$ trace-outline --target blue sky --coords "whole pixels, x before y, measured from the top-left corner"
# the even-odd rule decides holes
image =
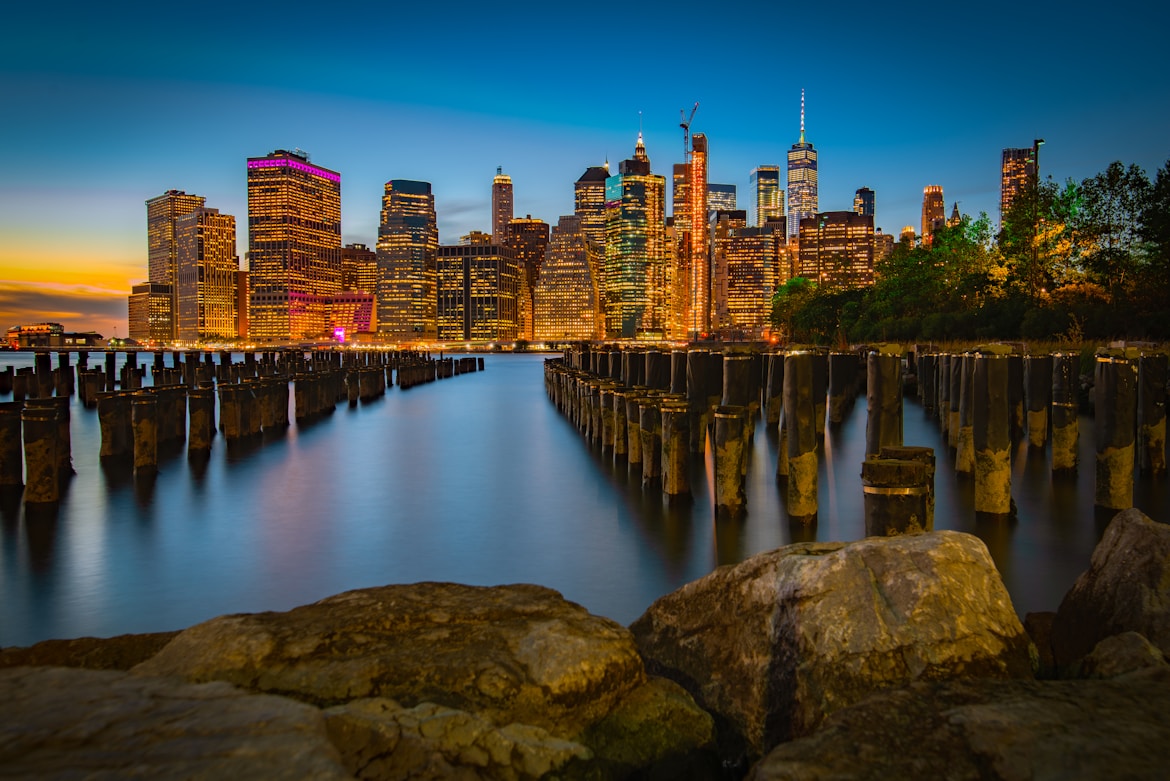
[[[296,146],[343,175],[343,241],[374,244],[383,183],[391,177],[432,181],[444,244],[473,229],[489,229],[490,182],[498,164],[514,178],[516,211],[552,222],[572,209],[572,183],[587,166],[630,156],[641,119],[654,171],[666,175],[683,154],[678,111],[702,103],[692,129],[710,137],[712,181],[738,185],[741,208],[751,208],[747,176],[757,164],[782,164],[799,131],[800,89],[807,91],[807,136],[820,152],[820,209],[849,209],[856,187],[876,190],[878,225],[888,232],[919,223],[922,187],[938,183],[963,212],[997,215],[1000,149],[1043,137],[1042,170],[1060,180],[1090,176],[1117,159],[1154,171],[1170,157],[1170,88],[1164,40],[1170,17],[1167,7],[1121,2],[1082,13],[1067,4],[833,4],[731,3],[462,4],[456,3],[310,5],[293,2],[261,9],[245,4],[47,4],[9,9],[0,36],[0,140],[9,154],[0,186],[0,327],[43,313],[76,329],[124,330],[127,287],[146,277],[145,200],[173,187],[207,196],[207,204],[238,217],[241,253],[246,249],[245,158]]]

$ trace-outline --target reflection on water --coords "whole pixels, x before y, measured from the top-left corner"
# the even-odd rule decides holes
[[[864,401],[826,432],[819,476],[820,512],[812,524],[790,521],[776,476],[777,437],[759,419],[748,461],[746,516],[735,520],[714,520],[711,458],[692,459],[692,498],[668,501],[657,487],[644,491],[640,477],[586,442],[544,395],[542,356],[489,356],[486,370],[403,391],[393,387],[383,399],[230,445],[217,436],[210,455],[188,458],[183,445],[163,448],[157,475],[143,480],[124,463],[100,461],[97,414],[73,402],[71,430],[75,470],[58,507],[48,512],[26,509],[13,494],[0,495],[0,645],[26,644],[47,638],[174,630],[223,613],[287,609],[348,589],[420,580],[450,580],[476,584],[535,582],[554,588],[593,611],[629,624],[657,597],[717,567],[796,540],[858,540],[864,533],[860,476],[865,427]],[[905,410],[905,442],[937,449],[936,527],[976,533],[986,542],[1020,613],[1053,608],[1084,567],[1104,525],[1093,508],[1093,446],[1089,421],[1082,420],[1079,478],[1053,479],[1046,452],[1022,447],[1013,453],[1013,492],[1019,515],[1014,521],[978,519],[973,511],[973,481],[954,474],[954,457],[942,447],[936,426],[913,399]],[[1159,520],[1170,521],[1166,480],[1137,479],[1134,503]],[[0,355],[0,366],[29,358]]]

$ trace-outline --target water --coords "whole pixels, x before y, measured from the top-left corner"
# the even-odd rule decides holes
[[[732,522],[714,520],[710,460],[695,459],[692,470],[693,502],[671,507],[588,444],[545,396],[541,355],[490,355],[483,371],[401,391],[352,409],[342,404],[330,417],[234,448],[217,436],[208,462],[188,462],[184,444],[164,454],[153,482],[138,481],[125,469],[102,468],[97,414],[72,401],[73,477],[56,511],[32,514],[10,496],[0,503],[0,645],[24,645],[50,638],[173,630],[225,613],[288,609],[349,589],[432,579],[483,585],[529,582],[550,586],[594,612],[628,624],[655,599],[716,567],[799,539],[854,540],[864,537],[860,477],[865,425],[863,398],[840,427],[828,431],[821,463],[819,520],[814,528],[788,522],[781,489],[775,484],[776,436],[759,421],[749,465],[746,518]],[[1081,420],[1080,479],[1053,482],[1045,455],[1022,447],[1013,456],[1013,494],[1020,510],[1015,522],[982,524],[974,516],[971,480],[957,478],[935,427],[914,400],[907,400],[904,441],[937,449],[936,528],[973,532],[985,540],[1020,613],[1054,608],[1087,562],[1107,518],[1094,513],[1092,421]],[[1134,503],[1156,519],[1170,521],[1167,479],[1137,481]],[[28,354],[2,354],[0,365],[31,365]]]

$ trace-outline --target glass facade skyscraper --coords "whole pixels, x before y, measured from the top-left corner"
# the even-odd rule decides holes
[[[640,132],[633,157],[619,163],[619,173],[606,179],[606,235],[603,296],[605,313],[605,330],[607,338],[661,338],[665,335],[668,280],[664,222],[665,178],[652,173],[642,136]]]
[[[922,208],[921,233],[924,243],[929,244],[934,231],[945,224],[945,205],[942,186],[937,185],[929,185],[924,188]]]
[[[779,219],[784,216],[784,191],[780,186],[780,167],[775,165],[760,165],[750,173],[750,183],[755,200],[754,225],[761,227],[769,220]]]
[[[297,151],[276,150],[267,156],[247,159],[250,295],[249,337],[260,342],[302,341],[329,338],[329,299],[341,289],[341,176],[336,172],[310,163],[307,155]]]
[[[798,238],[802,220],[815,216],[818,212],[817,153],[813,145],[805,140],[804,111],[804,93],[802,89],[801,102],[801,120],[799,141],[791,147],[787,155],[788,209],[788,230],[790,238]]]
[[[220,214],[218,210],[203,207],[183,216],[176,222],[177,270],[177,287],[175,298],[178,307],[176,338],[186,342],[232,339],[238,337],[237,286],[238,257],[236,253],[236,221],[233,215]]]
[[[178,219],[205,205],[205,197],[196,195],[189,195],[185,191],[172,189],[161,195],[147,200],[148,282],[155,284],[153,296],[163,295],[160,285],[166,285],[166,294],[172,298],[167,310],[169,320],[165,325],[158,321],[158,305],[152,311],[150,332],[156,341],[168,341],[175,338],[177,327],[176,321],[177,303],[174,298],[177,287],[177,259],[176,224]]]
[[[1002,151],[1000,218],[1001,222],[1017,196],[1024,188],[1039,181],[1038,151],[1040,145],[1044,143],[1042,139],[1036,139],[1031,148],[1006,148]]]
[[[509,225],[513,218],[514,206],[512,181],[510,177],[502,173],[502,167],[498,167],[492,186],[492,237],[498,243],[506,240]]]
[[[534,289],[534,338],[541,341],[585,340],[597,339],[597,287],[590,270],[588,254],[588,243],[579,216],[562,216],[553,228],[544,263]]]
[[[384,338],[405,342],[434,340],[437,334],[436,313],[436,258],[438,246],[438,232],[434,201],[430,183],[398,179],[385,183],[376,252],[377,273],[376,316],[378,333]]]
[[[852,211],[834,211],[817,214],[800,222],[797,274],[821,285],[840,287],[859,287],[873,284],[874,225],[872,216],[858,214]]]

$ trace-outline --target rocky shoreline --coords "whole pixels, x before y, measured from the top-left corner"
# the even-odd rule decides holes
[[[945,531],[855,542],[794,544],[719,569],[658,600],[628,628],[590,613],[552,590],[532,585],[477,587],[448,583],[396,585],[347,592],[290,611],[221,616],[179,632],[54,641],[0,650],[0,778],[578,779],[1077,778],[1166,778],[1170,755],[1170,528],[1129,509],[1112,520],[1085,571],[1053,614],[1032,614],[1021,624],[983,543],[971,535]]]

